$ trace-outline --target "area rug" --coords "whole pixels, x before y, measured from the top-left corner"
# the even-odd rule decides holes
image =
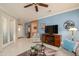
[[[46,47],[45,52],[44,53],[46,54],[41,56],[55,56],[57,51],[58,50],[56,50],[49,48]],[[18,55],[19,56],[34,56],[36,55],[30,55],[30,50],[26,51]],[[38,55],[35,56],[39,56],[40,55]]]

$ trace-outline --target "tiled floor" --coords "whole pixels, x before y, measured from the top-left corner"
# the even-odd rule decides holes
[[[24,39],[17,39],[15,43],[10,45],[7,47],[3,49],[4,50],[0,52],[0,55],[8,55],[6,56],[10,55],[8,56],[12,55],[10,56],[14,55],[12,56],[17,55],[27,50],[32,46],[30,45],[35,45],[33,44],[32,44],[32,40],[26,39],[22,38]]]
[[[29,49],[30,49],[31,45],[32,46],[36,44],[32,42],[32,39],[28,39],[25,38],[21,39],[17,39],[15,43],[10,45],[7,47],[3,49],[4,50],[0,52],[0,56],[15,56]],[[55,54],[58,56],[73,56],[74,54],[68,52],[62,48],[59,48],[45,44],[47,47],[58,50],[59,51]]]

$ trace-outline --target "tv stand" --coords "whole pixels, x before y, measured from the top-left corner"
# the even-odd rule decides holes
[[[61,43],[61,35],[55,34],[42,34],[42,42],[55,46],[59,47]]]

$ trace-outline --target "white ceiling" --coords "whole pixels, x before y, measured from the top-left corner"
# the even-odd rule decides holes
[[[60,3],[45,3],[49,5],[48,6],[50,7],[46,8],[39,6],[39,12],[36,12],[34,8],[34,6],[28,7],[29,8],[24,8],[25,5],[28,5],[28,3],[0,3],[0,5],[1,9],[2,9],[8,13],[9,14],[19,19],[28,21],[32,21],[37,19],[40,18],[53,14],[59,12],[69,9],[75,8],[79,7],[79,4],[75,3],[69,3],[71,4],[65,3],[67,4],[62,3],[64,4]]]

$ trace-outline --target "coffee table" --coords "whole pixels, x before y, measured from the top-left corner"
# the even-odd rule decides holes
[[[46,47],[44,52],[43,53],[41,52],[36,53],[38,52],[31,52],[31,50],[26,51],[18,55],[19,56],[55,56],[55,55],[57,51],[53,49],[49,48]]]

